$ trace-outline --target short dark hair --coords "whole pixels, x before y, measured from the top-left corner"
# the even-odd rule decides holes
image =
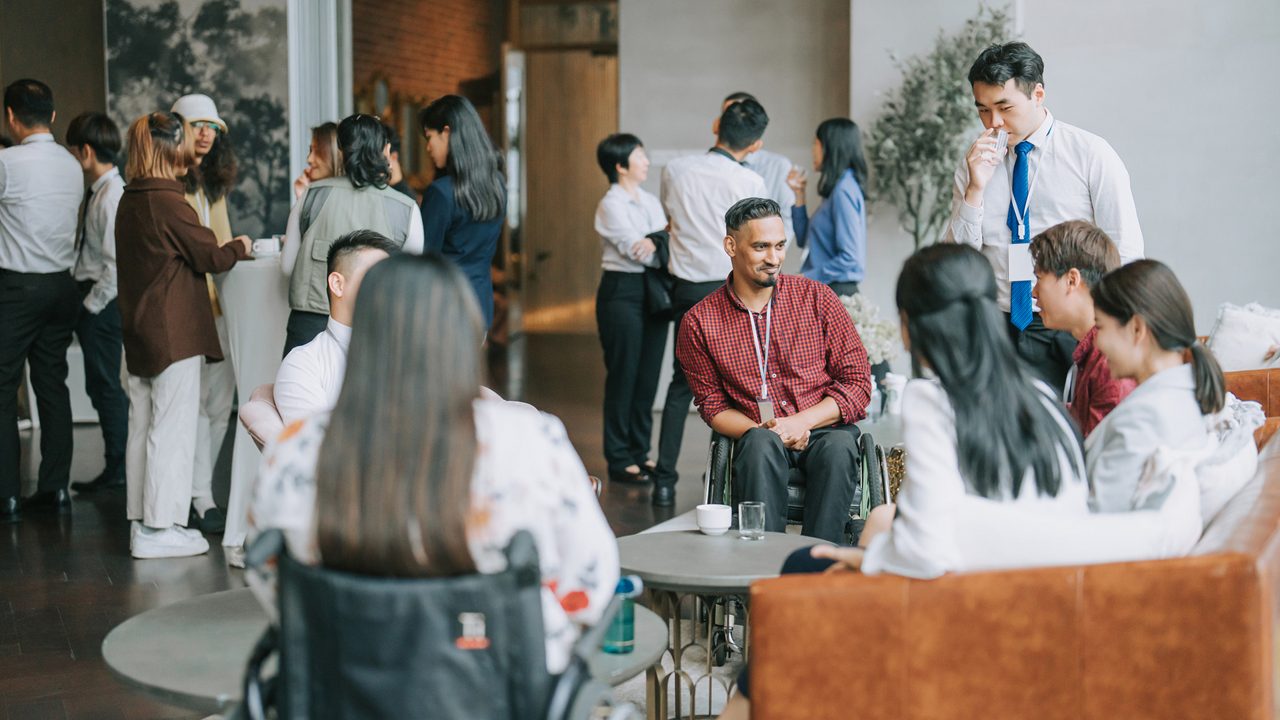
[[[1087,221],[1073,220],[1060,223],[1047,229],[1032,239],[1029,250],[1037,272],[1051,273],[1060,278],[1073,268],[1077,269],[1088,288],[1094,288],[1105,274],[1120,267],[1121,261],[1116,245],[1102,229]]]
[[[762,137],[768,124],[769,119],[763,107],[755,99],[747,99],[734,103],[724,110],[720,117],[718,138],[720,142],[736,152],[747,148]]]
[[[4,95],[4,106],[12,110],[16,119],[23,125],[29,127],[47,127],[52,124],[54,112],[53,94],[49,86],[40,81],[30,78],[17,80],[6,87]]]
[[[735,103],[746,100],[758,101],[758,99],[752,94],[742,91],[737,91],[731,93],[724,98],[722,104],[731,102]]]
[[[122,141],[118,126],[103,112],[85,112],[73,119],[69,125],[65,138],[68,146],[77,148],[87,145],[93,149],[99,163],[117,164],[122,145]]]
[[[1015,79],[1020,90],[1029,97],[1037,84],[1043,84],[1044,63],[1040,55],[1024,42],[1016,41],[1003,44],[992,45],[982,51],[971,67],[968,76],[971,86],[979,82],[992,85],[1002,86],[1011,79]]]
[[[738,201],[725,213],[725,222],[727,231],[731,233],[738,231],[742,226],[751,221],[771,217],[781,217],[781,212],[778,203],[772,199],[753,197],[748,197]]]
[[[383,251],[390,255],[398,254],[400,247],[386,236],[372,230],[364,229],[345,234],[331,244],[327,255],[327,273],[334,273],[346,259],[362,250],[370,249]]]
[[[610,183],[618,182],[617,165],[629,170],[629,158],[632,152],[638,147],[643,147],[642,141],[635,135],[628,133],[615,133],[604,138],[597,146],[597,161],[601,169],[607,177]]]

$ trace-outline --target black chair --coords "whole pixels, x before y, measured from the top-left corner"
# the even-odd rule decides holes
[[[361,576],[303,564],[290,557],[277,530],[260,535],[245,556],[250,568],[261,568],[277,560],[280,625],[269,627],[253,652],[246,670],[242,716],[257,720],[267,718],[324,720],[342,718],[535,718],[570,720],[587,717],[611,697],[609,688],[592,679],[586,659],[599,645],[620,601],[615,597],[600,622],[578,641],[568,670],[556,677],[546,670],[538,558],[533,538],[526,532],[517,533],[506,550],[509,566],[504,572],[446,578],[406,579]],[[273,678],[264,678],[264,663],[275,654],[279,669]]]
[[[850,545],[856,544],[870,510],[886,502],[888,477],[883,453],[870,434],[862,433],[859,438],[860,458],[852,503],[849,512],[849,522],[846,526],[846,538]],[[734,497],[732,474],[734,440],[713,431],[704,478],[704,502],[728,505],[736,509],[736,503],[742,499]],[[805,493],[804,475],[798,469],[792,468],[788,477],[786,518],[789,524],[800,524],[803,520]]]

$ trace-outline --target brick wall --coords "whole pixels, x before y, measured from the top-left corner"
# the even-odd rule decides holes
[[[353,82],[357,95],[370,86],[378,75],[386,78],[390,92],[430,100],[445,94],[461,92],[458,83],[496,73],[499,68],[501,43],[505,32],[505,0],[352,0],[353,35]]]

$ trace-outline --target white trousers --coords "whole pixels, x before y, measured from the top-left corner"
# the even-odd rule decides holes
[[[192,357],[173,363],[153,379],[127,375],[127,387],[130,403],[126,454],[127,516],[129,520],[140,520],[149,527],[162,529],[187,523],[192,494],[193,470],[200,396],[200,369],[204,358]]]
[[[212,485],[214,466],[226,434],[236,388],[234,370],[230,357],[225,316],[216,316],[215,321],[220,346],[225,359],[220,362],[210,363],[203,360],[200,375],[199,421],[196,438],[194,476],[192,491],[192,497],[213,500]]]

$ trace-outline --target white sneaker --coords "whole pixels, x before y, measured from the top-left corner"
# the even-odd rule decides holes
[[[245,550],[243,546],[224,546],[224,552],[226,559],[228,565],[235,568],[244,569],[246,566],[246,561]]]
[[[134,558],[141,559],[185,557],[194,556],[206,553],[209,549],[208,542],[202,537],[192,537],[183,532],[177,526],[158,530],[141,526],[131,542],[131,553]]]
[[[172,529],[174,529],[180,532],[184,535],[191,538],[204,538],[203,534],[199,531],[193,528],[175,525]]]

